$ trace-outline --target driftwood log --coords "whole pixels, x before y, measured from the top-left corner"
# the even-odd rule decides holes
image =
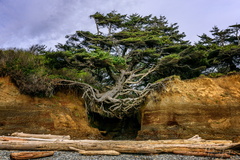
[[[230,154],[226,153],[219,153],[203,152],[197,152],[181,151],[175,151],[172,153],[177,154],[178,154],[190,156],[200,156],[205,157],[205,156],[209,157],[224,158],[230,158],[231,156]]]
[[[27,139],[25,139],[17,137],[9,137],[1,136],[0,139],[0,141],[27,141]]]
[[[52,142],[59,141],[63,141],[63,139],[50,139],[36,138],[21,137],[6,136],[0,136],[0,141],[41,141]]]
[[[224,140],[204,140],[197,136],[190,139],[170,140],[159,140],[137,141],[133,141],[123,140],[119,141],[107,140],[75,140],[53,139],[25,138],[18,139],[19,137],[14,138],[12,137],[8,137],[0,138],[0,150],[21,150],[44,151],[77,151],[81,154],[86,155],[97,155],[101,154],[106,155],[118,155],[121,153],[149,154],[171,153],[188,155],[218,157],[227,158],[233,155],[238,155],[240,148],[240,143],[232,143],[232,141]]]
[[[49,139],[53,139],[66,140],[70,140],[70,136],[68,135],[59,135],[43,134],[31,134],[19,132],[14,132],[16,133],[13,133],[10,135],[19,137],[34,138]]]
[[[231,147],[235,147],[240,145],[239,143],[234,144],[232,143],[227,143],[223,141],[212,141],[196,142],[184,140],[169,140],[161,141],[163,140],[155,141],[115,141],[93,140],[65,140],[61,141],[22,141],[0,141],[0,149],[3,150],[57,150],[61,150],[65,151],[70,150],[69,147],[73,147],[82,150],[113,150],[117,151],[121,153],[138,153],[142,154],[147,153],[151,154],[152,153],[172,153],[175,151],[189,151],[204,150],[206,151],[211,150],[211,152],[219,152],[223,151],[227,149],[231,149]]]
[[[76,151],[81,154],[84,155],[116,155],[114,156],[119,155],[120,155],[120,153],[116,151],[112,150],[90,150],[92,151],[81,150],[73,147],[69,147],[69,149]]]
[[[10,154],[10,158],[13,160],[21,160],[30,159],[39,158],[51,156],[54,154],[54,151],[46,151],[42,152],[26,152],[12,153]]]

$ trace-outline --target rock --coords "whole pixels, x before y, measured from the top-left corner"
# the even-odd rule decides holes
[[[234,75],[225,76],[217,78],[200,78],[182,81],[178,79],[171,81],[167,86],[166,90],[160,93],[157,91],[152,92],[147,98],[146,102],[141,109],[141,129],[138,134],[138,139],[172,139],[187,138],[198,135],[205,139],[227,139],[236,141],[239,139],[240,127],[240,74],[236,74]]]

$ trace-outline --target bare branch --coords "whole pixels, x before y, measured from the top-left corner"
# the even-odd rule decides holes
[[[145,73],[137,74],[133,74],[129,76],[129,77],[126,81],[125,83],[128,84],[138,84],[139,83],[147,76],[158,68],[158,65],[152,67]],[[130,81],[134,78],[136,78],[137,77],[141,77],[136,81]]]

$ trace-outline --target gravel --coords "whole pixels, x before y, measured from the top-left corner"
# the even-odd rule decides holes
[[[146,155],[122,154],[118,156],[85,156],[81,155],[76,152],[70,152],[56,151],[53,156],[42,158],[34,159],[37,160],[81,160],[79,159],[84,160],[221,160],[221,158],[200,157],[191,156],[187,156],[171,154],[167,154],[151,155]],[[10,153],[15,152],[20,152],[18,151],[14,151],[0,150],[0,160],[10,160]],[[240,158],[240,157],[236,156],[230,159],[233,160],[239,160]]]

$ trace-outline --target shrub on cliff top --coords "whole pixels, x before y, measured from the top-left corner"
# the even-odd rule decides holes
[[[53,87],[51,81],[47,76],[47,70],[44,66],[43,61],[41,56],[37,56],[28,51],[16,49],[11,49],[7,50],[1,50],[0,53],[0,75],[5,76],[10,76],[13,81],[19,88],[22,93],[29,94],[34,96],[37,95],[45,96],[49,96],[51,95],[53,91]]]

